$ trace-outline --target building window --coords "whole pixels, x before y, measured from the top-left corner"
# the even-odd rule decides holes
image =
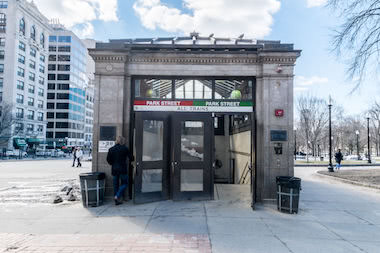
[[[44,55],[40,55],[40,60],[41,62],[45,62],[45,56]]]
[[[55,46],[49,46],[49,52],[56,52],[57,51],[57,47]]]
[[[68,74],[58,74],[57,76],[57,80],[70,80],[70,75]]]
[[[18,131],[22,131],[24,126],[23,123],[16,123],[15,126],[15,130]]]
[[[27,132],[33,132],[34,130],[34,125],[32,124],[27,124],[27,130],[26,128]]]
[[[19,26],[19,32],[23,35],[25,36],[25,21],[23,17],[20,21]]]
[[[57,42],[57,36],[49,36],[49,42]]]
[[[19,49],[25,52],[25,43],[24,43],[20,41],[19,44]]]
[[[53,103],[47,103],[47,109],[54,109],[55,108],[55,104]]]
[[[23,77],[25,76],[25,70],[23,68],[19,67],[18,66],[17,74],[18,76]]]
[[[58,48],[58,52],[71,52],[71,47],[69,46],[59,46]]]
[[[32,48],[30,50],[30,55],[34,57],[36,57],[36,53],[37,53],[36,49]]]
[[[55,99],[55,93],[47,93],[47,99]]]
[[[44,95],[44,89],[40,88],[38,90],[38,95],[43,97]]]
[[[0,92],[0,102],[2,102],[3,94],[3,92]]]
[[[44,33],[41,33],[40,38],[40,44],[41,44],[44,49],[45,47],[45,37]]]
[[[48,83],[48,90],[55,90],[55,84],[53,83]]]
[[[35,81],[35,74],[31,72],[29,72],[29,80],[34,81]]]
[[[49,55],[49,61],[56,61],[57,60],[57,56],[55,55]]]
[[[32,120],[34,120],[34,113],[36,113],[32,110],[28,110],[28,112],[27,119]]]
[[[71,36],[59,36],[58,38],[58,42],[71,43]]]
[[[54,112],[47,112],[47,117],[48,119],[53,118],[54,118]]]
[[[4,73],[4,64],[0,64],[0,73]]]
[[[31,31],[30,35],[31,39],[34,39],[32,40],[36,41],[36,29],[34,25],[31,27]]]
[[[65,61],[70,62],[70,55],[58,55],[58,61]]]
[[[31,85],[29,85],[28,88],[28,92],[32,94],[36,93],[35,92],[35,86]]]
[[[5,38],[0,38],[0,46],[5,46]]]
[[[37,105],[37,106],[39,109],[43,109],[43,101],[42,100],[38,100]]]
[[[22,118],[24,117],[24,109],[20,108],[16,108],[16,117],[21,119]]]
[[[57,93],[57,99],[69,99],[69,94],[67,93]]]
[[[0,13],[0,33],[5,33],[6,31],[6,15],[4,13]]]
[[[17,94],[16,97],[16,102],[20,104],[23,104],[24,102],[24,96],[20,94]]]
[[[57,112],[56,114],[56,118],[59,119],[68,119],[69,117],[68,118],[68,113]]]
[[[56,80],[56,75],[54,74],[48,74],[48,80]]]
[[[34,106],[34,98],[28,97],[28,105],[30,106]]]
[[[8,6],[8,1],[3,0],[5,1],[0,1],[0,8],[7,8]]]
[[[37,131],[40,133],[44,132],[43,131],[43,125],[38,125],[37,127]]]
[[[39,84],[44,85],[44,77],[40,76],[39,77]]]
[[[30,60],[30,62],[29,67],[33,69],[35,69],[36,65],[36,62],[32,60]]]
[[[51,71],[55,71],[56,69],[56,64],[49,64],[48,66],[48,70]]]
[[[57,85],[57,89],[60,90],[69,90],[69,84],[63,83],[58,83]]]
[[[25,64],[25,56],[24,56],[20,54],[19,53],[18,61],[19,63],[24,64]]]
[[[70,65],[58,65],[58,71],[70,71]]]
[[[0,60],[3,60],[5,57],[5,51],[4,50],[0,50]]]
[[[17,89],[22,90],[24,90],[24,82],[19,80],[17,80]]]
[[[41,112],[38,112],[37,120],[39,121],[43,121],[43,115],[45,115]]]
[[[69,109],[69,104],[67,103],[57,103],[57,104],[56,108],[59,109]]]
[[[0,88],[4,87],[3,86],[4,80],[1,76],[0,78]]]
[[[41,73],[45,73],[45,66],[41,64],[39,66],[39,72]]]

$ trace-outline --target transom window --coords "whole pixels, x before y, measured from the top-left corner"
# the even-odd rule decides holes
[[[140,79],[138,78],[134,79],[135,97],[137,98],[154,99],[187,99],[208,100],[212,99],[221,100],[252,100],[254,78],[241,78],[235,77],[237,78],[226,79],[222,78],[198,79],[189,78],[177,79]]]

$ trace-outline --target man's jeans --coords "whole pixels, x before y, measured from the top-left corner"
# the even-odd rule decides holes
[[[113,183],[114,193],[117,198],[120,198],[123,194],[125,189],[127,188],[128,184],[128,175],[126,174],[120,174],[122,175],[113,176]],[[119,185],[121,181],[121,185],[119,187]]]

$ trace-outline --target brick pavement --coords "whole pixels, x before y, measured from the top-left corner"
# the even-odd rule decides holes
[[[50,253],[89,252],[94,253],[103,252],[124,252],[129,253],[140,252],[164,252],[187,253],[211,253],[211,245],[208,235],[202,234],[130,234],[117,235],[105,234],[96,235],[74,234],[49,235],[49,234],[42,235],[26,234],[0,234],[0,252]]]

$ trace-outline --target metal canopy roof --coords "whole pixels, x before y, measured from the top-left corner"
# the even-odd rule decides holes
[[[263,40],[245,39],[243,34],[236,38],[228,38],[216,37],[212,33],[208,37],[200,36],[199,33],[194,32],[189,35],[191,36],[173,37],[147,38],[123,39],[113,39],[109,40],[109,43],[97,43],[96,49],[125,49],[127,48],[135,50],[153,50],[174,49],[185,50],[183,49],[192,50],[199,50],[197,49],[208,51],[216,50],[237,51],[255,51],[259,50],[272,51],[294,51],[293,44],[282,43],[278,40]]]

